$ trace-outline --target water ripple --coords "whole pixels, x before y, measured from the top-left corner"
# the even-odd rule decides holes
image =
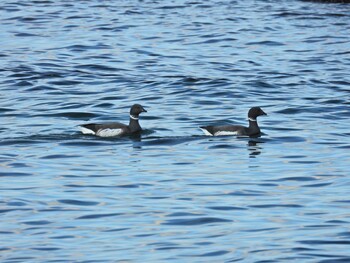
[[[203,218],[182,219],[175,219],[169,220],[162,224],[169,225],[194,225],[211,224],[229,222],[231,222],[231,220],[224,219],[218,218],[207,217],[203,217]]]
[[[195,1],[175,0],[170,2],[154,1],[17,1],[4,0],[0,7],[1,29],[0,132],[0,164],[1,262],[138,262],[201,262],[210,260],[217,262],[348,262],[349,154],[349,41],[349,5],[335,1]],[[144,131],[138,136],[104,138],[82,135],[76,127],[85,122],[128,122],[130,105],[141,103],[148,111],[139,118]],[[269,115],[258,120],[262,133],[259,138],[243,138],[232,136],[213,137],[203,135],[198,126],[217,124],[248,125],[247,112],[253,106],[261,106]]]

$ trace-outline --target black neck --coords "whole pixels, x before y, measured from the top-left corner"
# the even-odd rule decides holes
[[[260,133],[260,129],[258,125],[257,120],[249,119],[249,134],[252,135],[258,134]]]
[[[141,131],[142,129],[140,125],[138,120],[139,118],[139,116],[134,115],[130,115],[129,127],[132,133],[133,132]]]

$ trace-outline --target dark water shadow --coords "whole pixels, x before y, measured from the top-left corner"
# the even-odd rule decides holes
[[[137,142],[135,140],[133,146],[136,147],[140,148],[144,146],[172,146],[189,142],[203,139],[204,136],[199,136],[193,135],[195,136],[171,136],[161,137],[155,136],[143,138],[143,139]]]
[[[0,140],[0,146],[23,145],[33,145],[49,143],[58,143],[59,145],[72,146],[101,146],[105,145],[131,143],[133,148],[140,148],[150,146],[172,146],[190,142],[193,141],[210,141],[214,140],[222,143],[210,147],[217,148],[237,148],[233,144],[232,138],[235,136],[229,136],[211,137],[203,135],[181,136],[168,136],[162,137],[152,135],[156,132],[153,130],[145,130],[144,132],[127,136],[117,137],[100,137],[92,135],[85,135],[78,132],[69,134],[63,133],[46,134],[44,135],[38,134],[20,137],[7,138]],[[257,146],[260,144],[269,141],[261,138],[235,137],[239,141],[243,140],[247,141],[247,146],[252,148]]]
[[[271,138],[265,133],[258,137],[224,136],[208,136],[204,135],[176,136],[155,136],[156,130],[149,129],[133,135],[118,137],[100,137],[92,135],[86,135],[79,132],[74,132],[69,134],[65,133],[42,134],[38,134],[21,137],[13,137],[0,140],[0,146],[33,145],[49,143],[57,143],[63,146],[105,146],[125,144],[135,148],[140,148],[152,146],[165,146],[169,147],[181,144],[184,144],[196,141],[200,141],[200,144],[208,144],[208,149],[227,149],[242,148],[242,141],[246,142],[246,146],[250,156],[253,158],[261,154],[263,144],[268,143],[277,144],[301,142],[301,143],[305,142],[305,138],[293,136],[282,136]]]
[[[247,148],[249,152],[249,154],[251,158],[255,158],[257,156],[261,154],[262,144],[266,142],[262,140],[253,140],[249,139],[247,144]]]

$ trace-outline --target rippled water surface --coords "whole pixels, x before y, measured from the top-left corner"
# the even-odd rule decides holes
[[[350,126],[350,4],[326,4],[295,0],[287,1],[200,1],[131,1],[15,1],[3,0],[0,9],[1,24],[0,71],[0,187],[1,199],[0,262],[350,262],[350,257]],[[149,111],[141,116],[141,125],[145,130],[141,137],[99,138],[79,134],[76,125],[89,122],[117,121],[127,123],[129,107],[135,103],[141,104]],[[269,116],[258,118],[263,134],[260,138],[204,137],[198,126],[212,124],[246,124],[248,108],[259,105]]]

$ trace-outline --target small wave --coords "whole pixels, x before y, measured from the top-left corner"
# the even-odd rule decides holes
[[[195,225],[212,224],[230,222],[232,222],[232,220],[222,219],[223,218],[207,217],[204,217],[202,218],[181,219],[175,219],[169,220],[161,224],[166,225],[171,225],[188,226]]]
[[[122,213],[110,213],[108,214],[93,214],[89,215],[81,216],[75,219],[97,219],[109,217],[113,217],[123,215]]]
[[[223,211],[239,210],[247,210],[247,208],[240,207],[230,206],[211,206],[207,208],[210,208],[208,209]]]
[[[305,185],[302,187],[315,188],[324,187],[332,185],[332,183],[319,183],[315,184],[311,184]]]
[[[299,241],[299,243],[310,245],[350,245],[350,241],[348,240],[305,240],[303,241]]]
[[[34,250],[43,251],[56,251],[61,249],[62,248],[54,247],[33,247],[30,249]]]
[[[302,176],[296,176],[294,177],[288,177],[282,178],[275,180],[271,180],[274,181],[297,181],[302,182],[309,181],[313,181],[317,180],[316,178],[309,176],[310,177]]]
[[[27,176],[31,176],[34,175],[30,173],[18,172],[13,172],[7,171],[9,172],[0,172],[0,177],[20,177]]]
[[[20,37],[33,37],[40,36],[36,34],[26,33],[20,32],[22,33],[16,33],[15,36]]]
[[[258,41],[256,42],[248,42],[247,45],[257,45],[272,46],[282,46],[286,44],[280,42],[274,41]]]
[[[35,226],[45,225],[52,224],[52,222],[47,220],[39,220],[35,221],[25,221],[21,223],[28,225]]]
[[[230,253],[230,251],[224,250],[220,250],[218,251],[210,252],[199,255],[199,257],[214,257],[224,255]]]
[[[294,204],[267,204],[265,205],[252,205],[248,207],[253,208],[270,208],[268,209],[273,208],[300,208],[304,207],[302,205]]]
[[[80,65],[74,67],[77,69],[86,69],[94,71],[107,71],[109,72],[120,71],[121,69],[116,68],[108,66],[95,64],[84,64]],[[123,71],[126,71],[124,68]]]
[[[32,115],[35,117],[45,117],[49,118],[54,117],[62,117],[70,119],[87,120],[95,118],[99,116],[100,115],[92,113],[84,112],[63,112],[59,113],[54,113],[42,114]]]
[[[65,204],[81,206],[94,206],[99,204],[98,202],[90,201],[73,200],[71,199],[61,199],[63,200],[58,200],[60,203]]]
[[[62,80],[58,81],[53,81],[47,82],[52,85],[63,86],[74,86],[78,85],[82,83],[81,81],[69,80]]]
[[[9,108],[0,108],[0,113],[12,112],[16,110]]]

